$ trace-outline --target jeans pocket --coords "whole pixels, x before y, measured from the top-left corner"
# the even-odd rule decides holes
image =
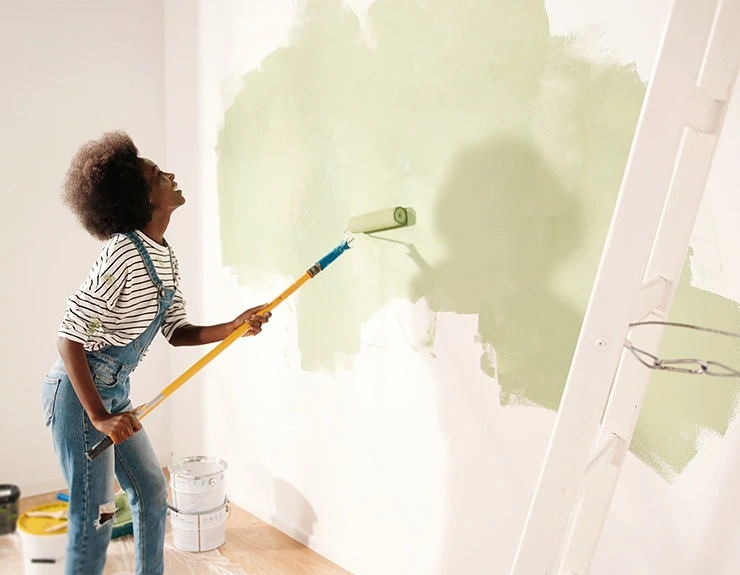
[[[95,385],[98,390],[113,388],[117,382],[117,371],[115,367],[105,362],[97,360],[93,361],[89,360],[89,367]]]
[[[56,398],[61,378],[49,376],[50,375],[45,376],[42,391],[42,409],[45,426],[49,426],[53,417]]]
[[[94,385],[98,388],[111,388],[116,386],[117,380],[116,376],[112,375],[109,373],[95,373],[93,376]]]

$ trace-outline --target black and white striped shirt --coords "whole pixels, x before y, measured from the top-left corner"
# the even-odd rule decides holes
[[[82,344],[89,351],[94,351],[110,345],[123,347],[142,334],[155,318],[158,310],[157,289],[148,272],[141,256],[131,240],[125,236],[117,234],[107,241],[90,271],[87,279],[67,301],[67,308],[57,335]],[[173,253],[170,261],[170,249],[158,244],[141,232],[136,231],[151,258],[161,282],[168,288],[175,288],[174,300],[167,311],[161,331],[168,340],[177,328],[188,323],[186,315],[185,302],[179,289],[179,278],[177,261]]]

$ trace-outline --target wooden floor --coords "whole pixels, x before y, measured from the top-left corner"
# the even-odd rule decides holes
[[[237,506],[230,503],[231,514],[226,524],[226,543],[218,549],[221,554],[240,566],[250,575],[350,575],[348,572]],[[19,503],[19,514],[33,507],[57,501],[55,493],[40,495],[21,499]]]

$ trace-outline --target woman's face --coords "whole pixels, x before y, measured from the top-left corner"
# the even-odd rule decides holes
[[[158,210],[172,211],[185,203],[185,199],[175,180],[175,176],[173,173],[163,172],[155,163],[148,159],[142,157],[141,161],[143,173],[150,186],[150,201],[155,211]]]

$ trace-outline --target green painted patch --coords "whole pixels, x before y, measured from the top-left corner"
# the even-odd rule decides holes
[[[452,1],[375,0],[369,11],[370,47],[354,13],[337,0],[308,1],[291,45],[273,52],[241,79],[241,89],[226,112],[218,139],[218,194],[223,260],[245,285],[275,272],[295,278],[336,243],[351,216],[394,205],[414,206],[418,225],[383,235],[400,243],[366,240],[295,297],[302,368],[331,371],[360,348],[360,327],[394,298],[428,301],[427,324],[409,343],[415,349],[431,348],[435,337],[434,313],[444,311],[477,315],[482,370],[500,382],[502,404],[524,403],[557,409],[620,184],[645,89],[633,67],[590,60],[577,37],[551,37],[542,0]],[[681,471],[697,451],[699,438],[707,430],[723,433],[734,412],[737,386],[663,375],[651,386],[635,439],[635,452],[666,476]],[[677,301],[679,312],[711,326],[736,322],[735,309],[727,302],[684,284]],[[676,334],[667,346],[687,341],[684,335]]]

